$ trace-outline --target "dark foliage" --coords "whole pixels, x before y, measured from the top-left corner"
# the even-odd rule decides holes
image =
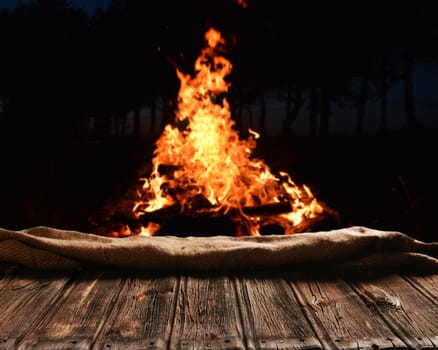
[[[428,148],[436,146],[436,131],[419,125],[414,98],[413,69],[420,64],[436,69],[438,59],[438,4],[432,1],[333,1],[311,0],[307,1],[249,0],[247,9],[232,0],[164,0],[160,1],[126,0],[110,1],[108,8],[99,10],[90,16],[63,0],[37,0],[0,13],[0,32],[4,34],[0,43],[0,135],[2,168],[0,225],[12,228],[43,224],[88,230],[87,215],[98,207],[103,198],[119,194],[137,175],[138,169],[148,161],[153,142],[162,128],[172,117],[179,84],[175,71],[192,72],[193,63],[203,44],[203,34],[211,25],[221,31],[228,42],[226,54],[233,64],[229,98],[237,125],[243,128],[245,115],[264,133],[271,122],[266,110],[267,98],[275,98],[278,103],[284,103],[283,135],[287,141],[278,149],[267,141],[260,146],[268,164],[276,151],[284,154],[280,166],[301,174],[304,183],[311,182],[322,197],[345,213],[345,224],[364,224],[384,228],[392,227],[432,239],[429,207],[437,195]],[[406,128],[388,133],[387,110],[388,92],[397,84],[402,84],[404,111],[400,116]],[[338,137],[331,132],[333,109],[354,105],[355,128],[349,137]],[[380,103],[380,135],[363,135],[369,101]],[[310,117],[308,135],[290,140],[296,120],[306,107]],[[371,214],[366,210],[374,206],[390,206]],[[261,111],[257,123],[252,118],[253,107]],[[376,192],[376,199],[360,199]],[[374,215],[380,216],[375,221],[366,220]]]

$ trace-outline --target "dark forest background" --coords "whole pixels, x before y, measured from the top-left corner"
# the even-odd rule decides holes
[[[1,170],[0,227],[15,229],[41,225],[90,231],[90,217],[112,198],[123,198],[152,155],[153,145],[165,124],[172,120],[179,84],[175,69],[189,73],[204,42],[204,32],[212,25],[223,34],[228,44],[226,56],[232,61],[231,87],[228,97],[236,123],[244,138],[248,125],[262,134],[257,151],[274,170],[287,170],[296,182],[308,184],[316,196],[340,214],[339,226],[364,225],[379,229],[399,230],[423,240],[436,240],[437,178],[436,165],[437,129],[423,121],[416,104],[414,73],[419,66],[435,75],[438,67],[438,1],[359,0],[355,1],[306,1],[250,0],[243,6],[232,0],[162,0],[153,2],[141,0],[110,0],[108,6],[90,14],[64,0],[38,0],[0,11],[0,140]],[[402,93],[397,98],[399,127],[393,128],[388,121],[391,105],[389,97],[395,87]],[[349,132],[336,132],[335,117],[346,110],[353,126]],[[365,129],[371,106],[379,125],[372,134]],[[296,130],[305,117],[305,129]],[[270,126],[275,124],[281,125],[275,133]]]

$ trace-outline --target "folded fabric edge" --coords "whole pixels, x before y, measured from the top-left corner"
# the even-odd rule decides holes
[[[201,256],[194,255],[187,259],[185,255],[167,256],[166,252],[156,255],[151,261],[146,254],[141,260],[116,261],[110,253],[110,258],[100,259],[87,259],[82,257],[72,256],[71,252],[62,249],[55,252],[14,239],[7,239],[0,242],[0,262],[16,263],[33,269],[46,270],[68,270],[88,266],[99,266],[126,269],[146,269],[150,270],[195,271],[242,269],[275,268],[290,268],[294,269],[312,266],[316,266],[320,269],[328,268],[349,269],[366,269],[408,267],[438,270],[438,259],[434,256],[414,251],[365,251],[360,255],[350,257],[346,256],[328,261],[313,259],[298,260],[291,255],[276,259],[276,254],[269,252],[270,256],[275,258],[270,260],[255,257],[255,253],[263,257],[263,249],[255,250],[240,250],[239,256],[223,255],[209,262],[205,254]],[[429,245],[425,244],[427,248],[433,247],[436,253],[437,244]],[[104,246],[101,250],[104,258],[107,254]]]

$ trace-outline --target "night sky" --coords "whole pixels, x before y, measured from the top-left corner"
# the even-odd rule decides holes
[[[91,14],[96,8],[103,8],[107,6],[107,0],[69,0],[69,3],[74,7],[81,7],[87,11],[87,13]],[[0,9],[3,8],[14,8],[19,1],[17,0],[0,0]],[[27,1],[25,0],[21,2],[30,2],[32,1]]]
[[[438,111],[438,101],[434,95],[438,85],[438,71],[417,64],[414,71],[414,94],[419,121],[430,127],[438,127],[438,118],[436,118]],[[401,85],[392,88],[389,94],[388,99],[389,110],[388,113],[388,122],[390,128],[398,129],[404,121],[399,118],[400,113],[403,113],[403,98]],[[354,121],[350,116],[353,111],[344,108],[336,111],[333,124],[338,132],[347,132],[354,129]],[[68,3],[73,7],[78,7],[83,8],[90,16],[98,8],[106,8],[108,4],[108,0],[69,0]],[[367,123],[364,128],[371,133],[377,131],[379,114],[379,106],[376,104],[369,103]],[[20,0],[0,0],[0,9],[6,8],[13,9]],[[307,121],[308,118],[302,118],[295,123],[295,127],[298,132],[304,132],[308,128],[307,124],[301,125],[303,121]],[[273,120],[279,119],[271,125],[275,130],[281,127],[280,118],[273,118]],[[273,117],[277,112],[277,106],[273,105],[269,112]],[[21,0],[21,2],[26,4],[34,0]]]

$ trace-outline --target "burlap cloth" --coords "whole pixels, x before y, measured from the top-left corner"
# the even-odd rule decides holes
[[[333,266],[337,268],[363,268],[422,267],[438,271],[438,242],[422,242],[400,232],[382,231],[359,226],[326,231],[279,236],[239,237],[222,236],[181,238],[172,236],[112,238],[74,231],[69,231],[40,226],[18,231],[0,229],[0,262],[17,263],[34,269],[51,270],[61,270],[93,265],[122,268],[165,270],[211,270],[286,267],[297,268],[308,265]]]

